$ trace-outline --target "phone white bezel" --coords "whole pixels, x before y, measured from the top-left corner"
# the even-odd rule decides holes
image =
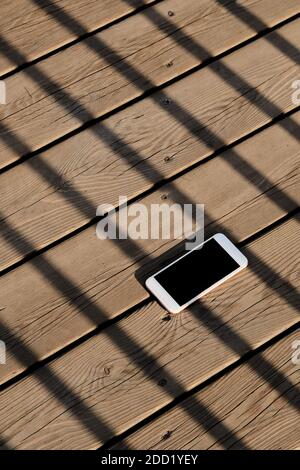
[[[150,277],[146,281],[146,286],[153,295],[155,295],[162,305],[171,313],[178,313],[197,300],[242,270],[248,265],[248,260],[234,244],[223,234],[218,233],[208,239],[180,257]],[[177,262],[186,256],[190,255],[195,250],[212,239],[215,239],[219,244],[237,263],[239,267],[226,276],[221,279],[192,299],[183,305],[179,305],[174,299],[162,286],[155,278],[160,273],[164,271]]]

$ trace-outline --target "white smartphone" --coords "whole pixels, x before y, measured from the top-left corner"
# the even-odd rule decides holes
[[[157,298],[164,307],[171,313],[177,313],[184,309],[192,303],[242,270],[248,265],[248,260],[241,252],[224,234],[218,233],[203,243],[197,246],[150,277],[146,281],[146,286]]]

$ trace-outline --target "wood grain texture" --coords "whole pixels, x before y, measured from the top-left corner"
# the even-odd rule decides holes
[[[100,443],[125,430],[168,403],[185,390],[191,389],[235,361],[241,355],[257,347],[285,329],[299,321],[298,302],[299,296],[295,290],[299,288],[299,219],[292,219],[250,244],[246,250],[249,261],[249,269],[208,295],[203,303],[195,304],[193,309],[171,317],[163,322],[165,312],[156,302],[152,302],[111,326],[55,361],[1,393],[0,428],[2,439],[11,447],[21,449],[78,449],[96,448]],[[102,429],[109,429],[104,435],[100,436]]]
[[[80,43],[14,75],[6,80],[8,103],[0,109],[0,122],[3,126],[0,150],[0,166],[2,167],[72,131],[88,121],[98,117],[141,95],[141,93],[180,75],[209,57],[218,54],[256,34],[255,30],[221,6],[218,1],[170,0],[153,7],[147,14],[141,13]],[[252,86],[273,88],[272,80],[280,73],[280,80],[270,97],[285,111],[286,104],[279,87],[296,77],[292,67],[296,63],[284,53],[277,54],[276,49],[262,39],[257,45],[235,55],[228,62],[237,73],[248,79]],[[235,99],[234,92],[224,85],[222,79],[216,80],[212,73],[208,71],[195,77],[195,83],[185,82],[171,90],[178,90],[177,100],[185,105],[184,94],[185,86],[192,86],[192,94],[197,97],[195,104],[203,109],[202,118],[213,119],[214,114],[207,100],[215,98],[218,102],[214,110],[220,112]],[[300,10],[298,0],[267,0],[261,1],[245,0],[243,5],[258,18],[263,18],[264,24],[273,25]],[[297,48],[300,42],[299,21],[279,32]],[[145,119],[141,119],[132,129],[144,124]],[[176,15],[169,17],[168,10],[176,11]],[[210,91],[205,90],[211,80],[213,85]],[[285,86],[290,99],[290,86]],[[257,71],[252,70],[257,59]],[[173,26],[166,24],[167,20],[172,22]],[[201,87],[195,85],[200,79]],[[151,110],[155,115],[159,110]],[[299,56],[294,58],[299,63]],[[255,47],[260,49],[259,55]],[[203,82],[204,87],[200,97]]]
[[[85,0],[62,0],[58,3],[50,0],[45,1],[41,0],[34,1],[28,0],[1,0],[1,8],[0,27],[1,35],[11,46],[23,55],[26,62],[36,59],[78,38],[81,34],[80,27],[71,31],[69,22],[63,26],[58,19],[53,18],[52,14],[58,17],[60,8],[82,26],[86,32],[90,32],[126,15],[143,4],[150,4],[154,0],[139,0],[128,2],[121,0],[103,0],[99,1]],[[13,70],[18,66],[23,65],[25,61],[20,61],[16,64],[3,53],[0,54],[0,76]],[[0,40],[1,50],[3,45]]]
[[[1,268],[11,265],[32,251],[39,249],[80,227],[95,217],[97,206],[104,203],[117,205],[119,195],[125,195],[129,198],[139,195],[156,183],[172,176],[210,155],[217,149],[233,142],[270,121],[271,117],[295,107],[291,98],[291,83],[298,77],[299,67],[265,39],[261,39],[218,62],[216,66],[203,69],[168,87],[165,94],[170,99],[170,103],[161,103],[162,93],[157,93],[43,153],[30,159],[25,163],[0,176],[2,211],[0,250]],[[280,34],[294,44],[300,43],[300,20],[280,29]],[[246,89],[241,89],[230,74],[228,80],[234,84],[225,83],[215,68],[222,70],[231,70],[248,82]],[[295,124],[291,118],[289,131],[295,139],[300,132],[299,121]],[[30,242],[30,246],[17,240],[16,231],[21,231],[23,236]],[[6,229],[7,222],[14,230]]]
[[[257,356],[244,364],[184,402],[182,406],[178,406],[131,436],[113,448],[118,449],[128,448],[133,449],[169,450],[236,449],[240,447],[241,438],[248,449],[267,450],[296,450],[300,444],[300,423],[299,418],[300,398],[300,365],[292,363],[293,343],[300,341],[300,329],[269,348],[264,353]],[[277,369],[278,373],[285,376],[287,382],[278,380],[282,393],[275,389],[265,380],[257,374],[256,370],[261,367],[262,358]],[[219,434],[219,438],[212,436],[205,428],[205,419],[197,403],[211,411],[218,418],[214,428],[214,435]],[[232,439],[224,433],[224,425],[230,430],[234,432],[237,439]],[[298,398],[298,409],[287,401],[293,396]],[[266,379],[272,379],[272,372],[267,368],[262,368]],[[199,425],[195,426],[190,414],[198,418]]]
[[[1,382],[19,373],[36,359],[30,357],[23,363],[21,342],[33,350],[39,360],[44,358],[92,330],[98,325],[146,299],[148,294],[135,276],[136,270],[142,266],[147,270],[165,252],[179,241],[153,240],[116,240],[98,240],[94,226],[2,277],[0,288],[1,307],[0,312],[0,321],[10,329],[13,335],[5,335],[9,359],[6,365],[0,368]],[[204,203],[206,218],[220,223],[228,234],[241,241],[272,223],[300,204],[299,179],[299,146],[297,141],[279,125],[275,125],[238,145],[233,151],[229,151],[189,172],[172,183],[168,184],[141,200],[149,208],[150,204],[169,203]],[[300,123],[300,112],[293,117],[296,123]],[[21,354],[21,359],[13,358],[15,354]],[[25,242],[20,234],[20,245]],[[12,248],[7,242],[7,251]],[[18,234],[10,229],[16,238]]]

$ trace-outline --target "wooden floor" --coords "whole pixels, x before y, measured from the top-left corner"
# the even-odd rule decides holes
[[[0,105],[0,271],[0,340],[6,344],[6,364],[0,364],[0,448],[8,449],[300,449],[300,356],[295,348],[300,345],[300,253],[300,107],[292,98],[294,81],[300,80],[300,0],[104,0],[60,0],[5,0],[1,2],[0,73],[7,90],[7,103]],[[120,194],[145,203],[205,203],[206,236],[221,230],[237,243],[249,259],[249,267],[244,272],[179,315],[170,315],[147,293],[142,282],[152,269],[179,251],[177,240],[100,240],[95,236],[96,207],[106,202],[118,207]]]

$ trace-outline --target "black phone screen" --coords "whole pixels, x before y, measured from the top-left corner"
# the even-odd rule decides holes
[[[222,279],[237,269],[239,265],[222,247],[215,239],[211,239],[203,244],[201,248],[193,250],[187,255],[168,267],[160,273],[154,276],[161,285],[173,298],[180,306],[185,304]]]

